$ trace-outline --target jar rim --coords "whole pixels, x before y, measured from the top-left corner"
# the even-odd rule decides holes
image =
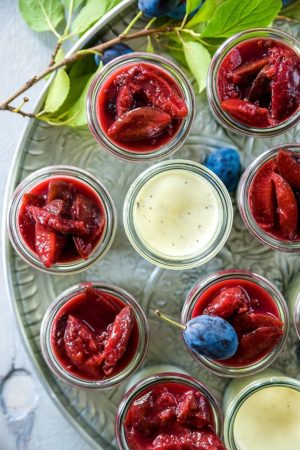
[[[248,385],[241,389],[237,396],[233,398],[229,404],[225,415],[224,426],[224,438],[226,447],[232,450],[239,450],[235,444],[234,433],[234,425],[235,419],[240,409],[244,402],[254,394],[262,389],[266,389],[270,387],[284,387],[291,388],[300,392],[300,381],[286,376],[275,376],[267,377],[263,376],[261,378],[248,384]]]
[[[285,120],[274,126],[264,128],[252,127],[242,123],[235,119],[221,108],[221,104],[218,92],[217,82],[219,69],[222,62],[228,53],[238,44],[247,40],[262,37],[267,39],[271,37],[275,40],[280,41],[297,53],[300,59],[300,42],[291,35],[283,31],[273,28],[267,28],[264,27],[245,30],[234,35],[226,40],[218,49],[212,58],[207,75],[207,93],[210,106],[215,119],[223,126],[236,133],[245,136],[249,136],[266,138],[278,135],[284,133],[295,126],[300,120],[300,104],[292,115]]]
[[[300,253],[300,240],[296,241],[281,240],[269,234],[260,227],[254,218],[252,214],[249,202],[249,197],[248,195],[251,184],[258,170],[267,162],[275,157],[280,149],[285,149],[300,153],[300,144],[293,143],[291,144],[284,144],[273,147],[264,152],[260,155],[250,164],[242,175],[237,190],[237,202],[240,214],[245,225],[252,235],[265,245],[271,248],[285,252],[296,253]]]
[[[107,152],[117,157],[130,162],[145,162],[164,158],[176,152],[183,144],[187,138],[194,122],[196,103],[193,89],[189,81],[183,71],[175,64],[171,60],[159,55],[142,52],[135,52],[117,57],[104,66],[96,75],[89,88],[87,96],[87,104],[86,108],[88,124],[91,133],[98,143],[100,143]],[[97,117],[96,110],[96,104],[102,84],[111,76],[113,72],[121,67],[125,67],[137,61],[141,61],[150,64],[159,65],[159,69],[166,72],[178,85],[188,108],[188,116],[182,119],[182,123],[179,129],[170,141],[151,151],[130,151],[107,138],[106,134],[102,129]]]
[[[134,373],[139,368],[143,361],[147,351],[149,343],[149,328],[147,319],[144,312],[136,299],[126,290],[115,285],[96,281],[94,282],[85,282],[74,285],[59,294],[54,301],[50,304],[45,313],[41,323],[40,340],[41,348],[43,356],[50,370],[63,381],[73,386],[88,390],[102,390],[111,388],[117,386]],[[52,349],[51,340],[51,333],[53,324],[56,317],[62,307],[76,296],[85,291],[87,285],[91,285],[95,289],[106,292],[119,298],[124,304],[132,307],[136,322],[138,327],[139,341],[136,354],[129,363],[123,370],[112,377],[100,380],[91,380],[78,377],[68,372],[58,361]]]
[[[244,366],[228,366],[221,363],[197,354],[188,348],[189,352],[198,363],[213,373],[222,377],[229,377],[238,378],[243,377],[257,373],[261,371],[273,363],[285,346],[288,337],[289,325],[289,311],[285,300],[278,288],[266,278],[256,273],[241,269],[230,269],[228,270],[218,271],[200,278],[190,290],[187,295],[183,307],[181,317],[181,324],[186,324],[191,318],[193,310],[199,298],[208,288],[217,284],[221,281],[233,279],[240,279],[249,281],[258,285],[266,291],[272,298],[277,308],[281,319],[284,324],[284,333],[276,346],[265,356],[252,364]]]
[[[132,183],[126,195],[123,210],[123,221],[126,234],[131,244],[138,253],[147,260],[160,267],[175,270],[180,270],[195,267],[205,263],[215,256],[221,250],[228,238],[231,230],[233,219],[233,209],[230,196],[224,184],[211,170],[200,164],[193,161],[181,159],[174,159],[160,162],[144,170]],[[133,217],[133,210],[136,197],[144,185],[151,179],[159,174],[168,170],[177,170],[175,169],[190,171],[203,178],[209,183],[213,189],[222,209],[222,221],[216,234],[213,241],[201,252],[189,258],[176,258],[168,257],[148,248],[143,242],[136,232]]]
[[[139,381],[126,392],[119,405],[116,416],[115,425],[115,432],[117,443],[120,449],[121,450],[130,450],[127,445],[124,428],[125,419],[132,401],[140,394],[148,388],[154,385],[158,385],[166,382],[173,383],[179,383],[196,388],[206,397],[210,405],[213,415],[216,434],[222,438],[223,424],[223,417],[221,409],[217,400],[207,386],[193,377],[182,373],[172,372],[162,372],[147,377]]]
[[[18,255],[30,265],[35,268],[41,271],[58,275],[63,275],[67,273],[75,273],[84,270],[91,265],[104,256],[111,246],[115,236],[117,223],[117,217],[115,207],[112,199],[106,187],[95,177],[85,170],[74,166],[64,165],[54,165],[45,167],[31,173],[20,182],[16,188],[11,198],[8,206],[7,223],[7,228],[10,241]],[[106,225],[101,237],[90,255],[87,259],[79,258],[69,262],[63,263],[57,263],[49,268],[45,267],[36,254],[29,248],[21,235],[18,224],[18,218],[23,195],[47,179],[60,178],[60,177],[72,179],[88,186],[100,200],[105,212],[106,221]]]

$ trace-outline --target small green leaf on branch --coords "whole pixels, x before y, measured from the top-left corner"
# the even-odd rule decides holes
[[[53,113],[57,111],[62,105],[66,99],[68,95],[70,88],[70,80],[68,74],[61,68],[57,73],[53,81],[50,86],[45,102],[44,111],[48,113]]]
[[[185,58],[189,68],[196,80],[198,85],[198,90],[200,94],[204,90],[206,86],[206,78],[211,59],[210,53],[208,51],[201,43],[193,41],[189,41],[183,40],[183,47]]]

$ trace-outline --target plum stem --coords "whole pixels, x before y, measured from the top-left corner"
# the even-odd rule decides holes
[[[187,327],[171,319],[165,315],[160,312],[161,311],[157,309],[156,311],[155,309],[155,314],[160,318],[170,324],[179,328],[183,330],[186,330]]]

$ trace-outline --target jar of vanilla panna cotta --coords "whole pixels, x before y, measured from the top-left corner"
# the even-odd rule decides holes
[[[231,450],[300,450],[300,381],[286,376],[274,369],[268,369],[258,374],[245,378],[232,380],[227,387],[223,401],[223,408],[225,416],[224,431],[225,447]]]
[[[195,267],[205,263],[218,253],[225,243],[231,230],[233,214],[231,199],[227,190],[223,183],[212,171],[197,163],[187,160],[173,160],[162,162],[150,167],[140,174],[130,187],[125,200],[123,214],[124,228],[131,243],[138,253],[152,263],[163,268],[179,270]]]

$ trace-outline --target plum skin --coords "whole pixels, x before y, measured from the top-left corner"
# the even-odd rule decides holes
[[[190,320],[186,325],[186,330],[183,331],[183,337],[185,342],[193,351],[210,359],[219,360],[227,359],[231,357],[236,353],[238,346],[238,338],[234,329],[230,323],[220,317],[216,316],[201,315]]]

